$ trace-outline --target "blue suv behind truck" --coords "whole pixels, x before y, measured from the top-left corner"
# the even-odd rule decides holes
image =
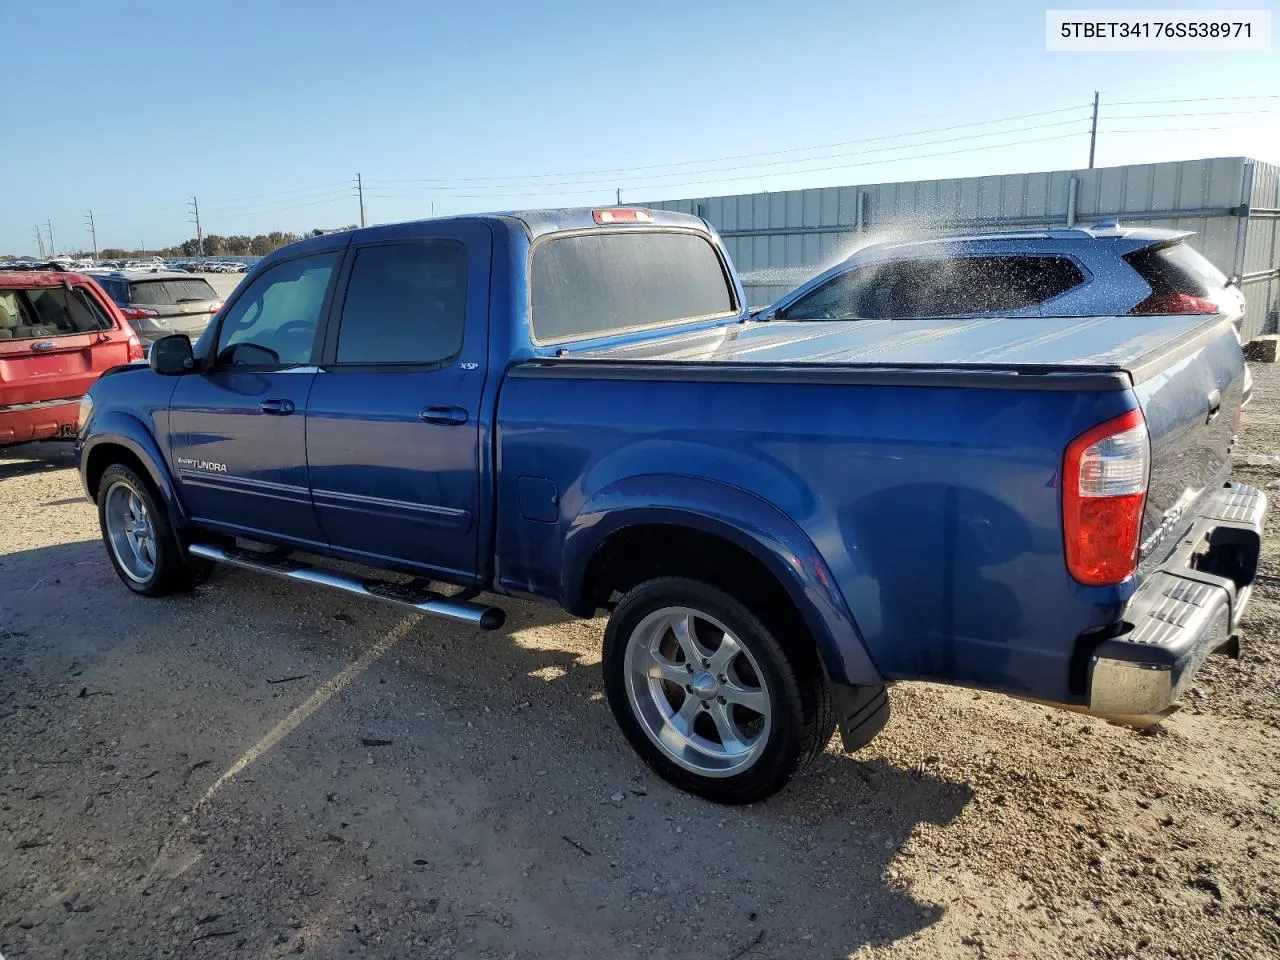
[[[147,363],[119,367],[97,382],[82,406],[77,459],[114,567],[130,590],[153,597],[192,587],[219,561],[494,630],[504,618],[483,592],[538,599],[582,617],[610,610],[602,660],[607,695],[620,728],[643,759],[673,784],[721,802],[744,803],[775,792],[840,730],[846,750],[866,744],[887,722],[889,682],[922,679],[984,688],[1148,723],[1167,711],[1208,653],[1231,652],[1256,567],[1265,496],[1230,479],[1230,452],[1245,394],[1241,348],[1228,320],[1213,316],[757,322],[746,317],[742,288],[714,230],[697,217],[613,207],[473,216],[382,226],[312,238],[276,252],[254,268],[196,344],[179,335],[156,340]],[[366,577],[337,571],[332,559],[375,567]]]

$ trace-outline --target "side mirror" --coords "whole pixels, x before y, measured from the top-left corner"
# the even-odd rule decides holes
[[[193,371],[196,367],[191,340],[185,334],[173,334],[158,339],[151,344],[148,360],[150,368],[159,375],[168,376],[182,375]]]

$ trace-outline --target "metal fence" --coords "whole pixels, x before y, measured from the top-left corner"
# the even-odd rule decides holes
[[[1226,273],[1239,275],[1248,305],[1243,331],[1247,338],[1276,330],[1280,291],[1280,167],[1244,158],[1216,158],[1154,164],[956,179],[816,188],[793,191],[661,201],[645,206],[693,213],[707,219],[720,233],[744,281],[751,305],[766,304],[866,243],[907,236],[919,237],[954,231],[1084,225],[1112,218],[1128,223],[1196,231],[1191,243]]]

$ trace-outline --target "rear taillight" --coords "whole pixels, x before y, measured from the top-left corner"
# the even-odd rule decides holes
[[[1217,312],[1217,305],[1209,299],[1184,293],[1164,292],[1154,292],[1129,311],[1130,315],[1181,314],[1211,314]]]
[[[1074,579],[1085,585],[1117,584],[1133,573],[1137,565],[1140,530],[1148,485],[1150,448],[1148,431],[1140,410],[1133,410],[1082,433],[1067,446],[1063,470],[1063,514],[1067,566]]]
[[[222,308],[225,302],[221,301],[214,301],[209,308],[209,312],[211,316],[215,316]]]
[[[122,312],[126,319],[133,320],[138,320],[159,317],[158,311],[149,308],[133,307],[129,308],[123,308]]]
[[[128,336],[127,341],[128,346],[127,359],[131,362],[144,359],[145,353],[140,339],[137,335],[131,331]]]

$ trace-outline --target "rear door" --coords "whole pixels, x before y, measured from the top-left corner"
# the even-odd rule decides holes
[[[311,504],[305,444],[305,410],[317,369],[314,365],[320,322],[331,296],[343,249],[337,245],[285,259],[262,272],[232,300],[222,316],[202,371],[178,378],[171,402],[170,420],[172,464],[192,516],[204,524],[246,536],[314,544],[324,542]]]
[[[127,340],[116,332],[116,325],[104,306],[83,286],[69,282],[64,284],[16,289],[0,289],[0,403],[7,406],[64,399],[78,399],[107,368],[129,361]]]
[[[488,226],[475,220],[398,225],[371,232],[351,245],[325,345],[321,371],[315,380],[307,410],[307,450],[316,514],[331,546],[380,562],[391,561],[459,582],[476,576],[479,493],[480,406],[486,367],[491,239]]]

